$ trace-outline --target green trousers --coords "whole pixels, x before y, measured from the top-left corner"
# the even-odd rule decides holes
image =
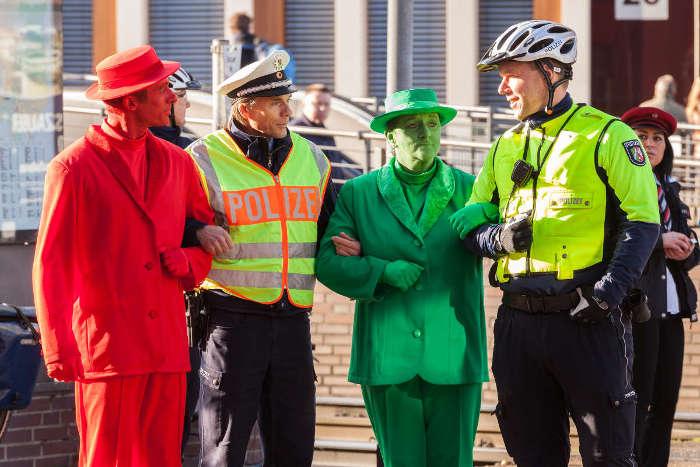
[[[368,414],[386,467],[473,467],[473,447],[479,417],[482,383],[455,385],[434,385],[417,377],[407,382],[396,385],[362,386],[362,392]]]

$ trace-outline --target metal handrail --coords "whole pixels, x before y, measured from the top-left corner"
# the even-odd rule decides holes
[[[209,118],[204,118],[192,117],[186,116],[186,123],[193,124],[211,125],[213,119]]]
[[[385,140],[385,136],[369,130],[359,130],[355,131],[326,129],[301,126],[295,126],[289,125],[290,129],[301,134],[347,138],[352,138],[362,140],[377,141],[381,141]],[[485,142],[465,140],[446,139],[442,139],[441,145],[452,148],[488,150],[491,146],[491,142]],[[73,106],[64,106],[63,111],[67,112],[98,115],[104,116],[104,108],[96,108]],[[700,167],[700,160],[689,157],[677,157],[674,161],[675,166],[696,167]],[[213,119],[207,118],[187,117],[186,122],[192,124],[211,125]],[[475,112],[490,108],[486,107],[467,106],[455,106],[459,110],[473,111]],[[700,125],[678,124],[680,129],[681,125],[686,129],[696,129],[700,130]],[[494,117],[512,118],[505,114],[499,114],[493,113]]]
[[[685,122],[679,122],[677,125],[677,129],[680,130],[700,130],[700,124],[693,124]]]
[[[490,108],[475,106],[458,106],[459,112],[466,112],[466,125],[471,125],[471,130],[467,127],[466,131],[457,125],[441,142],[441,153],[446,161],[468,172],[475,173],[479,171],[492,142],[492,129],[497,128],[500,124],[494,124],[494,120],[502,118],[510,122],[514,121],[512,115],[495,112],[488,114],[482,113]],[[385,136],[369,130],[334,130],[322,128],[290,126],[290,129],[306,136],[324,136],[354,140],[360,144],[352,145],[342,141],[335,147],[325,149],[347,153],[352,156],[353,163],[335,163],[339,167],[356,168],[366,172],[383,165],[390,156],[385,140]],[[700,216],[700,159],[694,152],[700,145],[692,145],[691,138],[687,135],[673,135],[672,144],[681,145],[674,162],[674,174],[681,182],[684,189],[682,194],[684,201],[691,207],[691,217],[697,220]],[[65,106],[63,111],[100,116],[104,116],[103,107],[89,107],[86,102],[85,107],[78,105]],[[190,125],[211,126],[211,118],[202,118],[188,117],[186,123]],[[700,125],[682,124],[683,129],[700,129]],[[464,135],[466,139],[457,139],[455,135]],[[82,94],[73,92],[78,98]]]
[[[103,108],[90,108],[82,107],[68,106],[64,106],[62,111],[67,112],[98,115],[104,116],[105,114]]]

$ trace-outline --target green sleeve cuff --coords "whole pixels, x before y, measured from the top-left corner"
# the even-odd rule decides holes
[[[487,223],[497,223],[499,220],[499,211],[497,206],[491,203],[485,202],[468,203],[463,210],[462,217],[465,233],[467,234],[476,228]]]

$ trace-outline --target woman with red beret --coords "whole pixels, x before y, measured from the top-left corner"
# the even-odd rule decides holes
[[[680,184],[671,175],[674,154],[668,138],[676,129],[676,120],[672,115],[653,107],[635,107],[624,113],[621,119],[635,130],[645,149],[656,179],[661,225],[661,233],[641,278],[640,287],[647,296],[652,318],[642,323],[634,323],[633,331],[635,354],[633,369],[633,385],[638,395],[635,450],[640,467],[666,466],[669,458],[671,432],[683,369],[684,333],[682,318],[697,321],[696,309],[697,293],[687,272],[700,261],[696,234],[688,227],[689,209],[680,199]]]

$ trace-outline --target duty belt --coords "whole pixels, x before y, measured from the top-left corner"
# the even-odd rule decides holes
[[[539,296],[504,292],[503,299],[503,304],[512,308],[532,314],[543,314],[563,312],[567,312],[575,307],[579,303],[580,297],[575,290],[566,294],[556,295],[541,295]]]

